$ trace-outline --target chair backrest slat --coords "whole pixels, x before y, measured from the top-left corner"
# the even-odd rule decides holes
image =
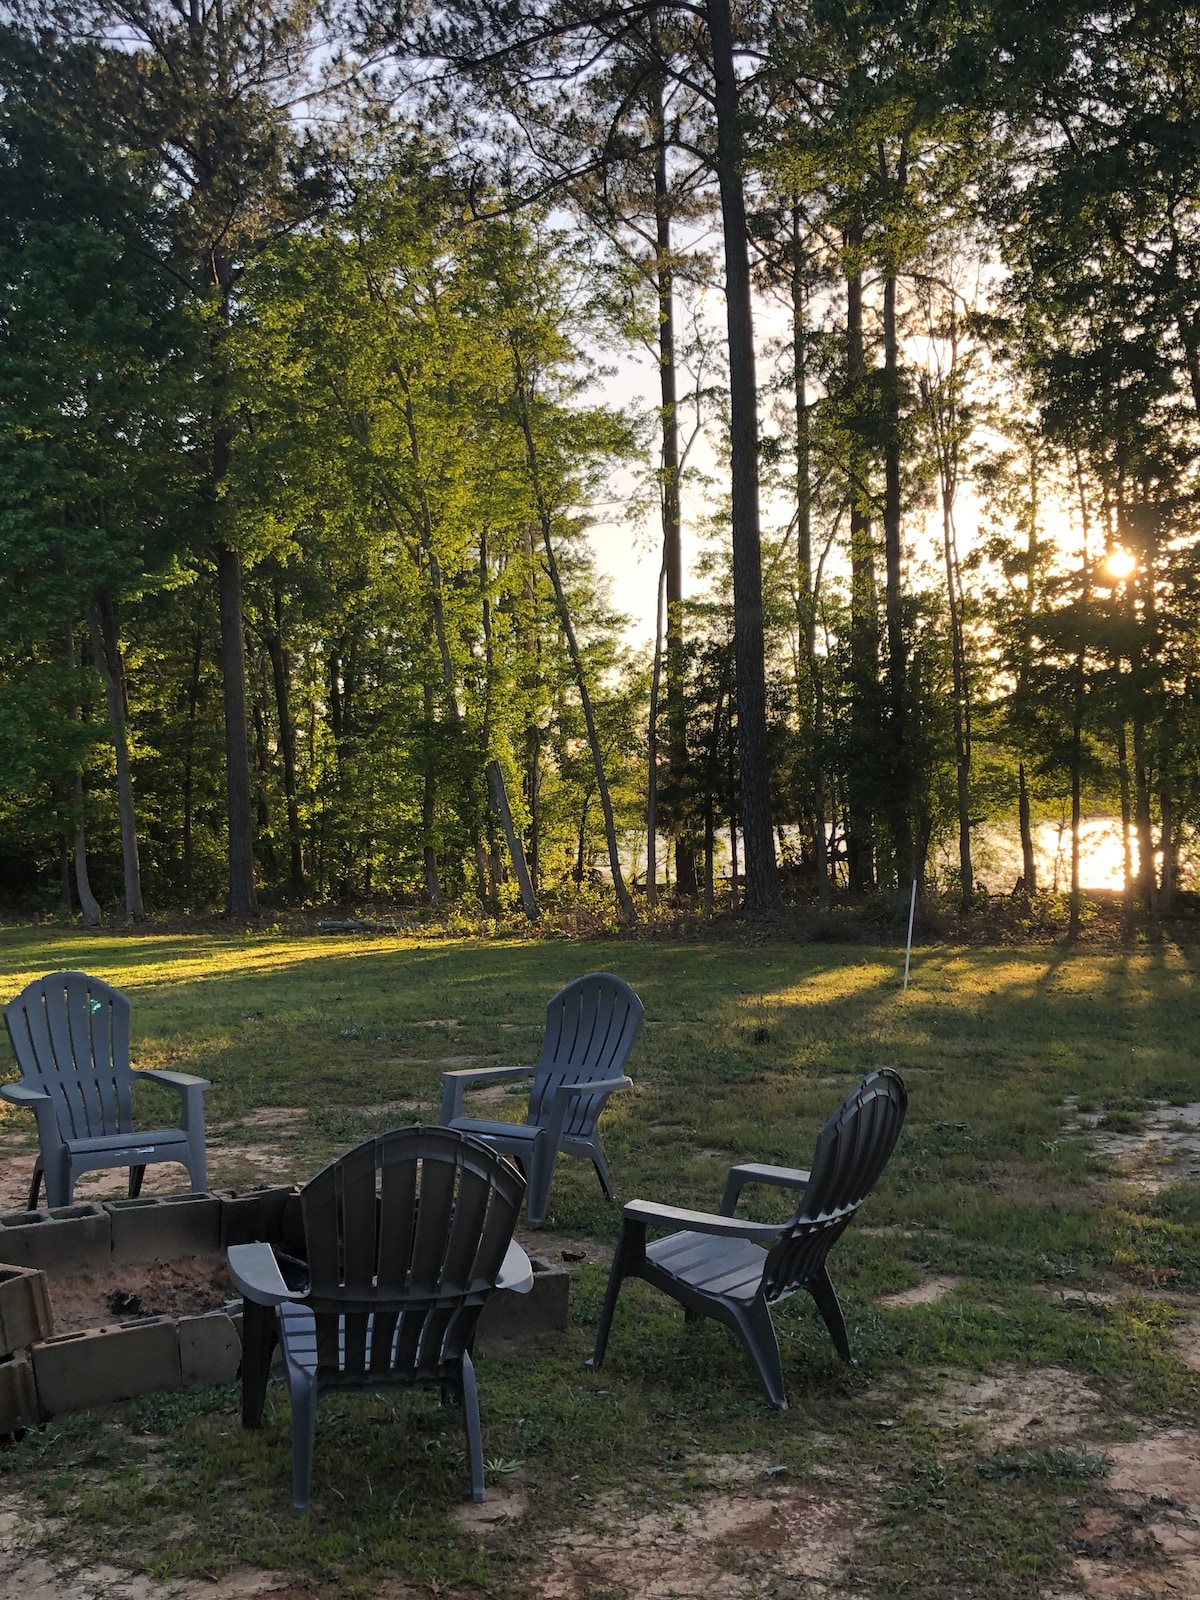
[[[573,981],[556,994],[547,1005],[545,1037],[531,1092],[526,1124],[537,1126],[548,1117],[554,1093],[561,1086],[609,1079],[621,1075],[645,1018],[642,1003],[627,983],[611,973],[591,973]],[[581,1095],[573,1104],[563,1130],[569,1137],[591,1137],[605,1097]]]
[[[351,1384],[358,1378],[404,1382],[437,1376],[467,1350],[479,1311],[499,1272],[524,1195],[524,1179],[506,1160],[479,1140],[454,1130],[416,1127],[396,1130],[364,1142],[319,1173],[301,1192],[311,1283],[309,1299],[317,1325],[318,1376],[324,1383]]]
[[[820,1270],[829,1251],[873,1187],[895,1148],[907,1111],[907,1095],[900,1076],[887,1067],[869,1074],[827,1121],[818,1138],[801,1206],[784,1235],[770,1250],[764,1272],[764,1293],[772,1301],[809,1281]]]
[[[83,1139],[132,1130],[132,1070],[130,1060],[130,1003],[125,995],[100,980],[76,971],[53,973],[28,985],[4,1010],[13,1050],[24,1081],[50,1094],[62,1135],[69,1139]]]

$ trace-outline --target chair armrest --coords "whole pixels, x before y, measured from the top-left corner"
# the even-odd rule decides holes
[[[0,1085],[0,1097],[15,1105],[35,1108],[40,1104],[49,1104],[51,1096],[46,1092],[33,1089],[20,1082],[11,1082]]]
[[[624,1076],[606,1080],[594,1080],[571,1085],[561,1085],[555,1092],[554,1101],[562,1100],[565,1104],[582,1095],[602,1094],[606,1096],[616,1091],[633,1087],[632,1080]]]
[[[189,1089],[198,1089],[203,1093],[211,1087],[210,1081],[196,1076],[164,1069],[143,1068],[139,1070],[141,1076],[182,1092]]]
[[[690,1231],[726,1237],[747,1239],[765,1244],[774,1242],[784,1232],[786,1225],[759,1223],[663,1205],[641,1200],[632,1200],[623,1207],[624,1222],[643,1226],[654,1225],[672,1228],[678,1231]]]
[[[463,1096],[466,1088],[475,1083],[483,1084],[504,1082],[534,1075],[536,1068],[529,1066],[452,1070],[441,1074],[442,1097],[438,1120],[440,1126],[449,1126],[456,1116],[461,1115]]]
[[[526,1252],[516,1241],[511,1241],[505,1256],[495,1286],[499,1290],[505,1290],[523,1294],[531,1293],[534,1283],[534,1276],[532,1264]]]
[[[557,1151],[562,1137],[563,1129],[572,1102],[580,1097],[598,1095],[604,1100],[614,1091],[634,1087],[629,1077],[621,1076],[612,1079],[587,1081],[576,1084],[562,1084],[554,1093],[546,1120],[544,1137],[548,1148]]]
[[[203,1135],[205,1121],[203,1096],[210,1086],[209,1081],[195,1076],[163,1069],[147,1069],[135,1073],[135,1080],[139,1076],[177,1091],[182,1100],[181,1125],[187,1133],[197,1129]]]
[[[303,1302],[307,1297],[307,1291],[290,1290],[284,1281],[271,1246],[263,1241],[231,1246],[226,1250],[230,1276],[244,1298],[265,1306],[274,1306],[287,1302]]]
[[[761,1183],[773,1186],[803,1190],[810,1180],[810,1171],[784,1168],[767,1164],[747,1163],[733,1166],[729,1172],[719,1209],[721,1215],[733,1216],[742,1186],[749,1182]]]

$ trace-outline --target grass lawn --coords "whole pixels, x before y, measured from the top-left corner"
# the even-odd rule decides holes
[[[270,1180],[299,1179],[374,1130],[435,1116],[443,1066],[533,1061],[549,994],[585,969],[617,970],[643,997],[648,1021],[629,1066],[637,1091],[612,1100],[603,1131],[617,1192],[714,1210],[729,1162],[748,1158],[806,1166],[822,1120],[869,1068],[896,1066],[910,1089],[909,1123],[881,1184],[830,1259],[858,1365],[842,1366],[807,1295],[776,1308],[790,1410],[772,1414],[732,1336],[635,1284],[624,1289],[604,1369],[584,1370],[606,1274],[584,1266],[572,1286],[573,1324],[566,1340],[480,1362],[480,1392],[495,1521],[463,1519],[466,1482],[460,1416],[429,1397],[322,1402],[311,1513],[289,1513],[290,1427],[281,1387],[261,1434],[241,1432],[234,1389],[182,1392],[51,1425],[0,1451],[0,1496],[54,1524],[55,1552],[148,1573],[151,1580],[222,1579],[248,1568],[290,1579],[288,1594],[386,1600],[415,1595],[727,1596],[981,1598],[1200,1592],[1183,1577],[1200,1501],[1140,1487],[1138,1460],[1172,1449],[1200,1462],[1200,1376],[1186,1363],[1192,1300],[1200,1286],[1200,1185],[1187,1169],[1136,1171],[1139,1132],[1200,1101],[1196,956],[1169,942],[1114,951],[918,949],[907,994],[893,947],[610,941],[590,943],[107,935],[15,928],[0,931],[0,994],[58,966],[82,967],[132,996],[136,1060],[206,1075],[216,1183],[261,1177],[245,1147],[271,1146]],[[555,1182],[546,1234],[614,1241],[620,1212],[602,1199],[589,1164],[564,1161]],[[31,1149],[30,1118],[1,1107],[0,1156]],[[748,1190],[743,1211],[766,1218],[780,1199]],[[293,1110],[264,1133],[262,1107]]]

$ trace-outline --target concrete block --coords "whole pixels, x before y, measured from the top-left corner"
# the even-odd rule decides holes
[[[20,1351],[0,1362],[0,1437],[6,1437],[37,1424],[39,1420],[38,1398],[33,1369],[28,1352]]]
[[[283,1239],[285,1210],[298,1192],[294,1188],[263,1188],[221,1196],[221,1247],[259,1241],[278,1244]]]
[[[524,1296],[507,1289],[493,1293],[484,1306],[477,1325],[476,1343],[482,1355],[511,1342],[562,1331],[568,1326],[570,1273],[541,1257],[531,1257],[534,1274],[533,1289]]]
[[[0,1266],[0,1359],[39,1340],[50,1337],[53,1332],[52,1314],[45,1272],[26,1268]]]
[[[108,1265],[111,1247],[111,1223],[107,1211],[98,1203],[79,1203],[69,1206],[44,1210],[0,1214],[0,1263],[44,1271],[52,1278],[100,1270]]]
[[[217,1253],[221,1243],[221,1202],[217,1195],[206,1193],[118,1200],[103,1203],[111,1222],[111,1265],[115,1267],[137,1263],[171,1260],[194,1255]]]
[[[95,1407],[152,1392],[179,1389],[181,1382],[179,1343],[175,1325],[169,1317],[150,1317],[111,1327],[58,1336],[33,1345],[30,1350],[41,1413],[45,1418]]]
[[[212,1385],[233,1381],[237,1377],[241,1360],[240,1330],[224,1311],[180,1318],[177,1325],[182,1386],[187,1387]]]

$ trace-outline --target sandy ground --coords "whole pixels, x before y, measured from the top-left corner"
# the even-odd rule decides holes
[[[750,1600],[770,1584],[776,1592],[838,1600],[862,1600],[842,1579],[851,1552],[882,1487],[847,1475],[791,1484],[769,1462],[736,1457],[696,1462],[711,1490],[681,1510],[643,1515],[621,1501],[590,1509],[579,1525],[544,1542],[544,1565],[528,1579],[530,1600]],[[933,1372],[922,1410],[942,1431],[991,1448],[1052,1443],[1102,1450],[1111,1464],[1105,1483],[1107,1504],[1084,1515],[1076,1531],[1078,1587],[1046,1600],[1156,1600],[1200,1600],[1200,1432],[1176,1428],[1148,1429],[1118,1446],[1089,1444],[1100,1413],[1100,1397],[1067,1369],[1019,1371],[1013,1367],[971,1379]],[[36,1600],[306,1600],[320,1591],[300,1580],[247,1569],[216,1582],[167,1583],[106,1568],[87,1568],[57,1554],[56,1529],[17,1497],[0,1498],[0,1596]],[[55,1285],[52,1298],[59,1331],[140,1314],[181,1314],[222,1304],[233,1294],[218,1258],[123,1270],[115,1283],[87,1277]],[[1069,1105],[1064,1136],[1085,1138],[1113,1164],[1116,1180],[1151,1188],[1200,1175],[1200,1108],[1158,1105],[1138,1133],[1115,1134]],[[265,1107],[240,1128],[237,1142],[214,1129],[213,1186],[228,1172],[265,1182],[291,1181],[286,1145],[306,1114],[291,1107]],[[487,1544],[505,1524],[531,1509],[519,1472],[492,1490],[483,1506],[465,1505],[455,1516],[463,1531]],[[0,1163],[0,1209],[22,1210],[34,1152],[11,1141]],[[590,1239],[541,1232],[528,1241],[552,1261],[604,1263],[608,1252]],[[884,1306],[926,1305],[958,1290],[960,1278],[934,1275],[910,1289],[881,1298]],[[1200,1320],[1188,1318],[1175,1335],[1178,1358],[1200,1372]],[[116,1198],[124,1193],[124,1174],[103,1172],[81,1182],[78,1198]],[[187,1179],[180,1168],[160,1167],[149,1170],[144,1193],[181,1192]],[[383,1582],[374,1600],[417,1600],[419,1592],[398,1576]],[[1177,1310],[1192,1311],[1194,1296],[1169,1294]]]

